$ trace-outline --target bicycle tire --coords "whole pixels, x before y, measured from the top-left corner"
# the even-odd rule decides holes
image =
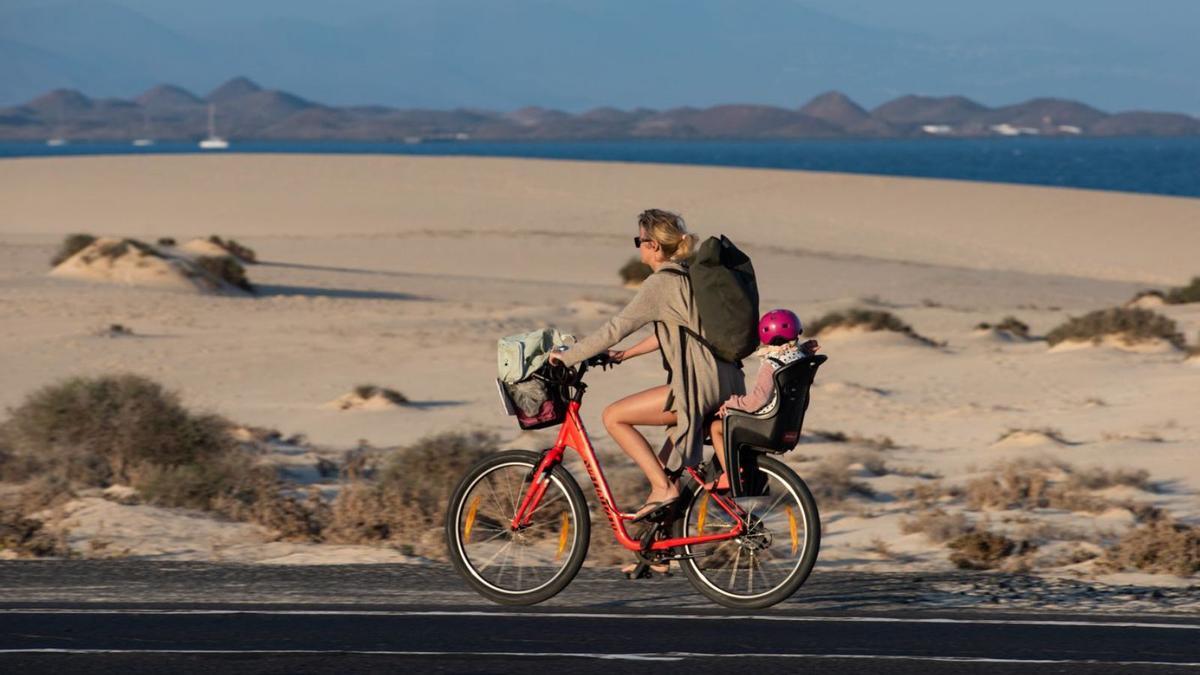
[[[820,546],[820,519],[815,500],[804,481],[791,469],[781,462],[771,457],[764,456],[759,459],[759,468],[780,483],[797,501],[802,511],[805,528],[805,549],[801,554],[797,565],[782,582],[767,592],[741,596],[715,587],[704,574],[699,565],[702,558],[693,558],[680,561],[680,565],[689,581],[698,591],[714,602],[733,609],[758,609],[772,606],[789,598],[804,584],[815,565]],[[684,510],[673,526],[673,537],[695,536],[698,532],[690,532],[691,513],[699,503],[699,498],[707,498],[707,493],[699,485],[694,485],[686,497]],[[679,550],[687,553],[688,546]]]
[[[531,473],[541,460],[540,453],[522,450],[511,450],[490,455],[473,466],[456,486],[446,511],[445,534],[449,557],[456,570],[472,588],[482,596],[499,604],[514,605],[530,605],[542,602],[556,595],[574,579],[586,558],[590,539],[590,513],[584,494],[573,476],[561,464],[551,471],[551,480],[560,486],[575,523],[569,556],[558,572],[546,583],[528,591],[516,591],[503,589],[482,579],[471,564],[464,549],[459,525],[470,489],[490,472],[500,467],[519,466]]]

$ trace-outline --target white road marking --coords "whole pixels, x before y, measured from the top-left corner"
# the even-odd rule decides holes
[[[879,660],[966,663],[993,663],[1039,665],[1052,664],[1065,665],[1170,666],[1196,668],[1200,666],[1199,662],[1144,661],[1110,661],[1091,659],[1015,659],[1001,658],[911,655],[769,653],[711,653],[689,652],[638,653],[524,652],[486,651],[427,651],[280,649],[276,650],[258,649],[239,650],[219,649],[208,650],[194,649],[99,649],[31,648],[27,649],[0,649],[0,654],[68,654],[91,655],[117,654],[160,655],[176,654],[199,655],[319,655],[323,654],[422,657],[449,657],[456,656],[542,658],[574,658],[610,660],[657,661],[678,661],[689,659],[733,658],[855,660]]]
[[[439,610],[372,610],[228,609],[90,608],[0,608],[0,614],[106,614],[193,615],[349,616],[476,617],[596,619],[748,621],[862,623],[967,624],[990,625],[1055,626],[1189,630],[1200,630],[1200,624],[1111,621],[959,618],[917,617],[841,616],[669,614],[588,613],[582,612],[526,612],[473,610],[461,611]]]

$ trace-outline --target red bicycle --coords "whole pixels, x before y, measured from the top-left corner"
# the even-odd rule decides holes
[[[567,393],[566,414],[553,447],[540,452],[514,450],[493,454],[473,467],[455,489],[449,505],[445,527],[449,553],[454,566],[477,592],[495,602],[518,605],[534,604],[553,597],[570,583],[586,559],[590,534],[589,508],[582,489],[562,463],[567,447],[577,451],[594,486],[596,497],[618,542],[637,555],[643,565],[677,561],[694,587],[716,603],[739,609],[768,607],[789,598],[805,581],[816,562],[821,534],[816,504],[807,486],[792,469],[760,451],[753,454],[755,485],[748,491],[741,482],[729,493],[707,491],[700,471],[687,467],[680,498],[668,511],[646,523],[641,535],[632,536],[625,526],[635,515],[618,509],[579,414],[587,368],[610,365],[604,354],[569,369],[560,369],[559,382]],[[739,448],[736,423],[727,417],[726,448]],[[799,389],[782,381],[778,399]],[[798,428],[786,434],[794,447]],[[777,399],[775,414],[788,407]],[[807,388],[802,392],[806,408]]]

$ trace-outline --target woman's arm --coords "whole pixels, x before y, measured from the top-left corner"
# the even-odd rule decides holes
[[[642,284],[634,298],[602,327],[578,342],[566,351],[552,355],[551,359],[572,366],[608,349],[647,324],[658,319],[663,301],[664,284],[671,282],[663,278],[667,275],[651,274]]]
[[[660,346],[658,339],[657,334],[651,334],[646,338],[630,348],[614,354],[618,362],[622,362],[631,358],[659,350]]]

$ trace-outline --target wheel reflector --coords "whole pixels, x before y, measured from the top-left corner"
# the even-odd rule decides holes
[[[791,544],[791,552],[794,556],[798,549],[798,533],[796,520],[793,510],[790,505],[785,507],[785,511],[788,519]]]
[[[560,559],[566,547],[568,541],[569,523],[568,513],[564,511],[561,517],[560,532],[559,537],[558,548],[555,557],[556,561]]]
[[[708,508],[708,504],[710,499],[707,494],[706,494],[698,510],[697,523],[697,532],[702,533],[704,529]]]
[[[477,513],[481,498],[481,495],[477,495],[472,501],[467,513],[464,526],[463,535],[463,540],[468,542],[471,532]]]

